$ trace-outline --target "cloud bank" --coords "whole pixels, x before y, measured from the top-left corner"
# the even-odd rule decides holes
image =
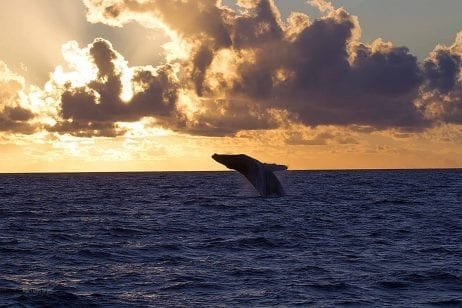
[[[309,1],[322,12],[322,17],[313,21],[301,12],[294,12],[285,21],[272,0],[239,0],[237,11],[225,6],[218,0],[84,0],[90,21],[121,27],[130,22],[138,22],[146,27],[162,29],[172,40],[164,45],[165,63],[159,66],[131,67],[106,39],[98,39],[82,49],[72,42],[64,46],[63,53],[71,68],[70,73],[58,68],[52,75],[48,88],[58,101],[53,122],[44,126],[50,131],[87,137],[94,136],[114,136],[126,133],[121,123],[139,121],[148,117],[153,125],[190,134],[214,136],[232,135],[244,130],[273,129],[295,123],[311,127],[323,125],[345,126],[373,130],[393,129],[410,132],[419,131],[443,123],[462,124],[462,32],[452,46],[438,46],[422,64],[404,47],[397,47],[380,39],[368,44],[361,42],[361,30],[358,18],[324,0]],[[27,124],[34,114],[15,103],[14,92],[1,93],[3,107],[0,111],[0,130],[27,131]],[[304,141],[297,137],[292,142]]]

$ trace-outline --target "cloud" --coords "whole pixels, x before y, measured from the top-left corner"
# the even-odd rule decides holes
[[[6,64],[0,61],[0,131],[14,133],[18,133],[29,134],[35,132],[35,127],[28,122],[34,118],[34,115],[32,111],[23,106],[21,99],[21,93],[24,89],[24,79],[11,71],[9,69]]]
[[[320,126],[315,129],[310,129],[299,125],[295,125],[285,130],[284,137],[285,143],[286,145],[319,146],[323,146],[332,144],[343,145],[355,145],[359,143],[353,134],[353,131],[343,130],[337,128],[333,126]]]
[[[55,73],[55,82],[62,85],[60,100],[59,118],[57,124],[49,129],[62,133],[68,133],[79,136],[115,136],[126,132],[118,127],[117,122],[132,122],[137,121],[144,117],[172,118],[176,107],[178,84],[172,67],[166,65],[155,68],[149,67],[139,67],[129,68],[121,55],[115,51],[110,43],[103,39],[96,39],[92,44],[81,50],[73,50],[86,61],[94,64],[96,73],[85,81],[83,85],[75,86],[78,82],[72,79],[74,75],[70,73],[62,77]],[[130,91],[130,97],[124,102],[123,91]]]
[[[334,11],[334,7],[331,2],[324,0],[312,0],[308,1],[311,5],[316,7],[322,12],[330,12]]]
[[[378,129],[397,127],[418,129],[428,124],[413,102],[421,85],[421,72],[416,58],[404,47],[394,47],[379,40],[370,45],[361,44],[357,41],[360,31],[357,19],[342,9],[333,11],[323,18],[306,25],[304,29],[288,38],[288,29],[279,19],[279,15],[270,1],[261,1],[249,15],[244,17],[236,17],[233,29],[238,28],[244,18],[247,31],[236,31],[233,41],[235,50],[244,50],[250,55],[236,66],[236,77],[230,84],[223,83],[225,87],[217,88],[211,95],[226,93],[231,97],[245,97],[254,104],[285,110],[293,114],[294,118],[309,126],[324,125],[369,125]],[[217,77],[211,72],[208,79],[212,84]],[[267,26],[257,26],[262,23]]]
[[[82,73],[77,66],[73,76],[64,74],[56,91],[60,93],[59,116],[49,130],[81,136],[115,136],[126,132],[118,123],[135,122],[147,117],[155,120],[156,125],[172,130],[193,134],[216,136],[231,135],[243,130],[271,129],[283,126],[290,122],[303,124],[310,127],[328,125],[355,127],[372,130],[396,129],[405,132],[421,131],[438,123],[462,123],[462,88],[460,78],[462,34],[452,47],[439,46],[424,63],[419,63],[406,47],[396,47],[379,39],[368,45],[360,41],[361,31],[358,18],[324,0],[309,1],[323,13],[322,18],[312,21],[302,13],[294,13],[284,21],[272,0],[238,0],[239,10],[233,10],[214,0],[173,0],[168,2],[156,0],[83,0],[87,7],[89,20],[120,27],[135,20],[144,26],[163,29],[173,41],[165,46],[166,63],[157,67],[129,67],[123,57],[106,40],[98,39],[85,48],[70,48],[76,53],[84,57],[88,67],[85,77],[75,80],[71,77]]]
[[[437,46],[428,59],[424,62],[424,69],[426,81],[421,90],[422,94],[417,103],[424,109],[428,117],[436,121],[445,123],[462,124],[462,76],[461,72],[462,66],[462,31],[457,37],[453,46]]]
[[[435,50],[430,58],[425,61],[424,66],[425,75],[427,76],[427,87],[444,94],[446,94],[455,89],[460,72],[462,60],[460,54],[452,53],[451,50],[443,47]]]
[[[202,100],[203,111],[194,114],[192,123],[187,124],[182,130],[190,134],[212,136],[225,136],[232,135],[241,130],[252,130],[273,129],[279,127],[283,121],[284,115],[279,113],[275,110],[262,109],[257,105],[249,105],[247,101],[243,101],[226,99],[218,99],[214,100]]]
[[[59,93],[59,104],[56,124],[48,127],[50,131],[85,137],[98,136],[113,137],[127,132],[120,123],[127,122],[136,122],[146,118],[153,118],[155,125],[179,132],[212,136],[231,135],[242,129],[266,129],[278,126],[278,115],[269,110],[250,105],[243,101],[224,99],[203,99],[191,89],[187,98],[178,76],[179,64],[167,64],[158,66],[130,67],[120,54],[114,50],[110,42],[103,39],[97,39],[86,47],[80,48],[73,43],[64,49],[66,58],[74,60],[78,67],[74,67],[75,71],[64,73],[60,67],[52,76],[53,91]],[[183,101],[191,97],[195,100],[193,106]]]

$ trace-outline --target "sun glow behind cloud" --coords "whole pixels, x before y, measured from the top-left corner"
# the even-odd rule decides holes
[[[47,83],[46,87],[50,92],[53,84],[62,87],[69,83],[71,87],[77,88],[84,86],[92,81],[97,79],[98,73],[98,68],[92,60],[89,50],[91,46],[81,49],[76,41],[70,41],[63,45],[62,50],[63,57],[67,63],[69,70],[67,70],[60,65],[56,67],[55,71],[51,75],[51,80]],[[128,66],[128,62],[120,55],[112,61],[113,62],[121,76],[122,86],[120,97],[124,102],[129,102],[134,95],[133,88],[131,81],[133,77],[133,69]]]
[[[266,160],[279,160],[282,156],[292,168],[335,168],[462,167],[462,133],[457,112],[461,80],[459,56],[461,37],[450,47],[438,46],[424,65],[429,68],[423,71],[409,52],[379,39],[368,45],[361,43],[358,19],[324,1],[312,1],[325,14],[319,21],[312,21],[302,13],[283,21],[271,1],[241,1],[242,15],[225,7],[206,4],[196,12],[196,2],[180,1],[191,14],[211,14],[202,19],[171,21],[169,6],[154,7],[155,1],[86,1],[89,20],[123,28],[129,23],[136,22],[146,27],[163,31],[170,41],[163,44],[164,62],[157,65],[132,66],[106,39],[96,39],[85,47],[72,40],[61,46],[64,64],[56,66],[44,88],[28,84],[24,79],[4,68],[0,81],[9,84],[2,96],[2,103],[8,101],[13,109],[4,107],[4,123],[16,128],[4,130],[0,139],[6,156],[0,164],[4,171],[148,170],[209,169],[217,168],[208,156],[214,152],[246,152]],[[305,42],[306,37],[313,41],[327,39],[318,46],[333,44],[340,50],[331,60]],[[454,86],[445,85],[447,63],[454,65]],[[218,30],[221,25],[231,34],[229,40]],[[12,156],[24,162],[19,166],[10,165]],[[390,78],[404,78],[384,85],[378,82]],[[317,57],[327,63],[322,68],[313,60]],[[428,73],[429,81],[420,81],[417,76]],[[258,14],[252,11],[258,3],[268,3],[258,7]],[[298,61],[303,52],[308,57]],[[345,91],[337,96],[336,91]]]

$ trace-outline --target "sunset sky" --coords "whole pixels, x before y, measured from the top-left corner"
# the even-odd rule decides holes
[[[1,0],[0,16],[0,172],[121,171],[222,170],[210,157],[213,153],[246,153],[263,161],[289,164],[290,169],[415,168],[462,168],[462,25],[460,0],[338,0],[330,2],[322,0],[223,0]]]

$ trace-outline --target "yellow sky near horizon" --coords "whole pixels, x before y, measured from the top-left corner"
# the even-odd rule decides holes
[[[424,135],[414,136],[406,138],[396,138],[391,133],[363,134],[353,135],[358,144],[341,144],[330,141],[323,145],[287,145],[282,131],[266,132],[252,132],[253,136],[217,138],[203,137],[193,137],[186,135],[175,134],[146,138],[128,138],[124,137],[110,138],[80,138],[68,136],[60,136],[55,139],[51,136],[42,135],[22,136],[18,138],[0,137],[2,152],[0,160],[0,172],[5,173],[50,172],[91,172],[132,171],[203,171],[224,170],[225,168],[211,159],[212,153],[247,153],[263,161],[287,164],[291,170],[358,169],[383,169],[462,168],[462,144],[460,140],[462,133],[462,128],[452,127],[454,140],[447,139],[447,129],[436,129]]]

